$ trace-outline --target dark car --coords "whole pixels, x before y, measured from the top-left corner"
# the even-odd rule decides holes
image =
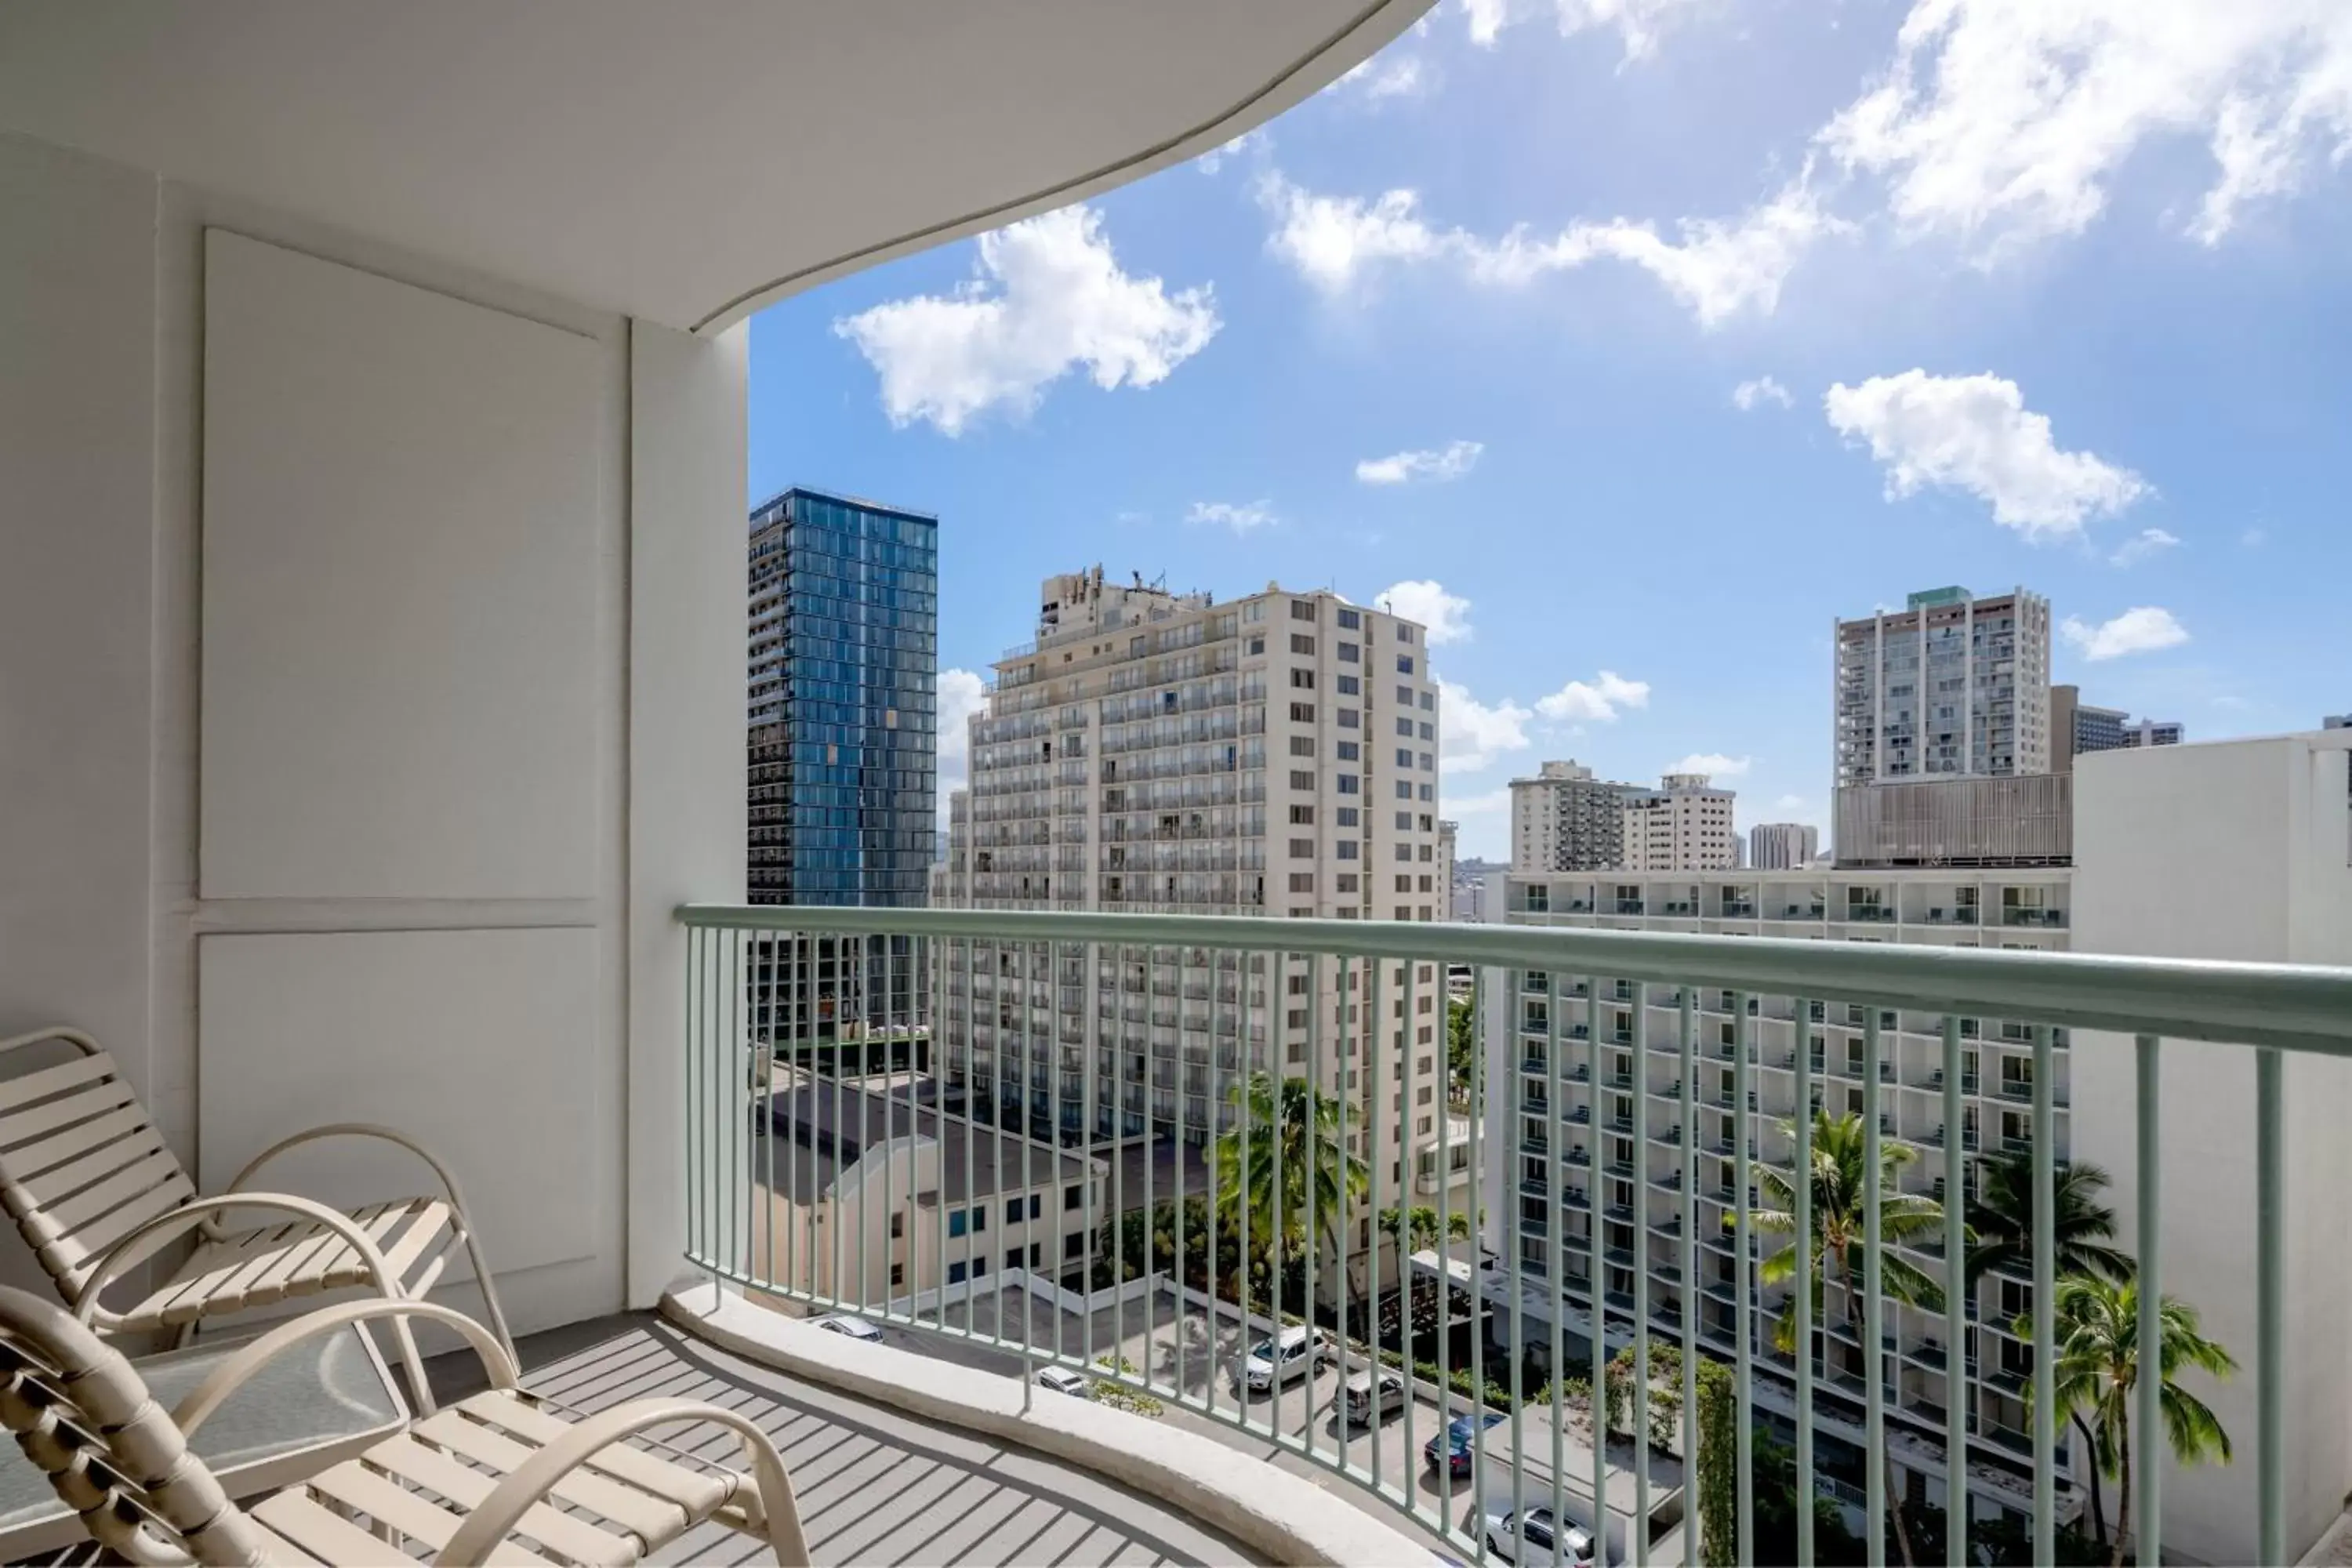
[[[1498,1425],[1505,1419],[1501,1412],[1486,1411],[1475,1415],[1455,1416],[1442,1432],[1433,1436],[1424,1446],[1424,1458],[1433,1468],[1443,1468],[1452,1477],[1468,1476],[1473,1466],[1475,1434]]]

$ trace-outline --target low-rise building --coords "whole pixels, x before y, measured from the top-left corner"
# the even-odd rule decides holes
[[[1794,823],[1758,824],[1749,830],[1749,866],[1756,870],[1780,870],[1807,867],[1819,855],[1819,831],[1813,825]]]
[[[1735,792],[1713,786],[1706,773],[1666,773],[1657,789],[1627,795],[1623,808],[1621,868],[1639,871],[1733,869],[1737,839],[1733,825]]]

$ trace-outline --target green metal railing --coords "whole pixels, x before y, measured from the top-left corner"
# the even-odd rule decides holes
[[[2352,971],[2000,951],[1518,927],[1043,912],[693,907],[677,911],[688,931],[688,1257],[754,1294],[987,1344],[1035,1370],[1063,1365],[1268,1440],[1357,1483],[1481,1562],[1535,1509],[1601,1535],[1611,1561],[1759,1560],[1758,1433],[1793,1440],[1794,1497],[1835,1499],[1877,1563],[1886,1560],[1890,1438],[1903,1437],[1902,1468],[1944,1487],[1946,1561],[1964,1562],[1972,1489],[2029,1510],[2035,1560],[2048,1562],[2084,1475],[2054,1404],[2053,1211],[2070,1071],[2095,1050],[2129,1058],[2135,1096],[2139,1334],[2153,1343],[2161,1293],[2159,1079],[2168,1039],[2248,1047],[2256,1079],[2256,1491],[2261,1562],[2284,1560],[2282,1054],[2352,1055]],[[1760,1166],[1812,1169],[1815,1089],[1855,1097],[1868,1172],[1900,1138],[1945,1196],[1942,1222],[1906,1261],[1944,1286],[1939,1310],[1901,1304],[1885,1289],[1887,1247],[1863,1247],[1860,1330],[1807,1290],[1761,1285],[1758,1261],[1787,1245],[1810,1257],[1823,1217],[1805,1181],[1769,1233],[1756,1212]],[[2031,1375],[2021,1402],[1970,1347],[2007,1318],[1950,1283],[1968,1255],[1969,1170],[2000,1142],[1999,1074],[1963,1057],[2031,1051]],[[1370,1378],[1374,1418],[1359,1433],[1318,1375],[1252,1388],[1243,1352],[1290,1318],[1319,1326],[1340,1384]],[[1678,1401],[1672,1465],[1636,1440],[1630,1462],[1597,1438],[1608,1356],[1631,1349],[1630,1432],[1650,1434],[1653,1400]],[[1736,1445],[1728,1519],[1700,1474],[1701,1357],[1730,1368]],[[1423,1451],[1499,1366],[1504,1424],[1469,1423],[1464,1489]],[[2158,1560],[2164,1444],[2145,1439],[2134,1453],[2134,1552]],[[1448,1071],[1448,972],[1465,968],[1476,1045],[1465,1084]],[[1630,1181],[1600,1110],[1620,1052],[1632,1068]],[[1807,1046],[1861,1005],[1859,1070],[1832,1076]],[[1129,1215],[1151,1237],[1166,1199],[1170,1246],[1143,1244],[1144,1283],[1127,1283]],[[1562,1373],[1580,1358],[1591,1364],[1590,1413],[1580,1420]],[[2135,1391],[2139,1433],[2162,1430],[2158,1379]],[[1700,1263],[1730,1254],[1728,1328],[1705,1311],[1726,1294]],[[1814,1510],[1793,1508],[1796,1561],[1816,1560]],[[1681,1349],[1679,1386],[1653,1383],[1653,1347]],[[1865,1181],[1861,1234],[1878,1237],[1885,1192]],[[1618,1183],[1630,1186],[1630,1246],[1612,1242]],[[1655,1086],[1647,1081],[1654,1028],[1677,1076]],[[1409,1396],[1388,1415],[1378,1371],[1395,1367]],[[1603,1000],[1630,1015],[1625,1045],[1602,1027]],[[1434,1210],[1436,1246],[1412,1237],[1414,1207]],[[1728,1142],[1729,1188],[1698,1163]],[[1286,1109],[1271,1126],[1246,1113],[1267,1092]],[[1891,1096],[1933,1128],[1881,1121]],[[1315,1109],[1336,1102],[1341,1157]],[[1460,1215],[1475,1239],[1444,1240]]]

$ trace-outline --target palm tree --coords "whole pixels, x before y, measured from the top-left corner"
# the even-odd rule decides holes
[[[1966,1279],[1972,1285],[1991,1268],[2030,1273],[2033,1250],[2033,1165],[2030,1152],[1995,1156],[1982,1161],[1979,1196],[1969,1205],[1969,1223],[1974,1237],[1966,1259]],[[2130,1256],[2106,1244],[2115,1235],[2115,1214],[2098,1197],[2111,1183],[2107,1172],[2093,1163],[2074,1163],[2055,1167],[2053,1194],[2054,1279],[2084,1273],[2119,1282],[2132,1278],[2135,1265]]]
[[[1349,1148],[1347,1128],[1360,1116],[1354,1106],[1314,1089],[1303,1078],[1285,1077],[1278,1085],[1270,1074],[1260,1072],[1234,1087],[1230,1097],[1242,1111],[1234,1128],[1217,1138],[1213,1157],[1217,1206],[1229,1222],[1245,1226],[1254,1250],[1276,1235],[1293,1253],[1304,1246],[1310,1210],[1319,1218],[1324,1242],[1337,1248],[1350,1205],[1360,1201],[1369,1185],[1369,1165]]]
[[[1943,1291],[1932,1278],[1891,1251],[1891,1244],[1937,1234],[1943,1226],[1942,1207],[1933,1197],[1899,1191],[1899,1170],[1917,1156],[1915,1148],[1889,1140],[1883,1142],[1875,1178],[1866,1169],[1866,1128],[1861,1115],[1814,1112],[1811,1174],[1811,1257],[1800,1260],[1795,1242],[1763,1262],[1759,1276],[1765,1284],[1786,1283],[1803,1268],[1816,1323],[1822,1321],[1827,1282],[1834,1280],[1841,1292],[1845,1324],[1862,1339],[1862,1288],[1870,1250],[1878,1247],[1882,1285],[1887,1296],[1928,1312],[1943,1310]],[[1751,1216],[1759,1229],[1785,1234],[1796,1230],[1796,1191],[1790,1173],[1767,1164],[1759,1172],[1766,1205]],[[1794,1292],[1776,1325],[1775,1342],[1782,1350],[1810,1357],[1813,1347],[1797,1348]],[[1912,1548],[1899,1500],[1890,1506],[1903,1562],[1913,1563]],[[1868,1235],[1865,1205],[1874,1178],[1879,1192],[1878,1236]],[[1870,1377],[1883,1378],[1884,1346],[1869,1344]],[[1784,1134],[1795,1138],[1794,1123],[1783,1123]]]
[[[1381,1211],[1375,1224],[1380,1231],[1400,1237],[1402,1247],[1409,1252],[1432,1249],[1439,1246],[1441,1226],[1438,1211],[1426,1205],[1409,1208],[1392,1207]],[[1446,1239],[1465,1240],[1471,1236],[1470,1215],[1465,1211],[1455,1210],[1447,1213],[1443,1227]]]
[[[2122,1568],[2131,1506],[2131,1417],[2138,1373],[2138,1285],[2135,1279],[2115,1280],[2080,1273],[2058,1280],[2053,1301],[2056,1352],[2052,1370],[2057,1405],[2071,1414],[2090,1412],[2094,1470],[2118,1478],[2118,1499],[2113,1563]],[[2176,1373],[2194,1366],[2221,1379],[2234,1371],[2237,1363],[2224,1348],[2202,1336],[2196,1310],[2167,1295],[2159,1302],[2161,1407],[2172,1455],[2183,1465],[2231,1460],[2231,1441],[2210,1408],[2174,1382]],[[2012,1330],[2021,1339],[2032,1340],[2031,1315],[2019,1317]]]

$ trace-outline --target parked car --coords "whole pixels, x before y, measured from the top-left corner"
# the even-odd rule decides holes
[[[1049,1366],[1040,1369],[1035,1374],[1035,1382],[1041,1387],[1075,1397],[1087,1399],[1094,1398],[1093,1381],[1082,1373],[1065,1367]]]
[[[1351,1426],[1370,1426],[1378,1416],[1403,1408],[1411,1400],[1405,1378],[1399,1373],[1383,1367],[1377,1373],[1366,1369],[1350,1374],[1345,1385],[1343,1402],[1344,1419]]]
[[[1475,1415],[1456,1415],[1441,1433],[1433,1435],[1424,1446],[1424,1459],[1433,1468],[1441,1468],[1453,1477],[1467,1476],[1473,1468],[1476,1434],[1500,1424],[1505,1419],[1501,1413],[1489,1410]]]
[[[854,1314],[835,1313],[815,1319],[815,1326],[822,1330],[868,1342],[882,1342],[884,1338],[881,1329]]]
[[[1252,1347],[1244,1362],[1238,1380],[1252,1393],[1260,1393],[1312,1373],[1331,1360],[1335,1352],[1330,1339],[1322,1330],[1293,1325]]]
[[[1552,1563],[1589,1568],[1595,1563],[1595,1540],[1589,1529],[1570,1520],[1556,1521],[1549,1506],[1534,1506],[1515,1511],[1507,1496],[1486,1503],[1478,1519],[1487,1552],[1515,1564]]]

